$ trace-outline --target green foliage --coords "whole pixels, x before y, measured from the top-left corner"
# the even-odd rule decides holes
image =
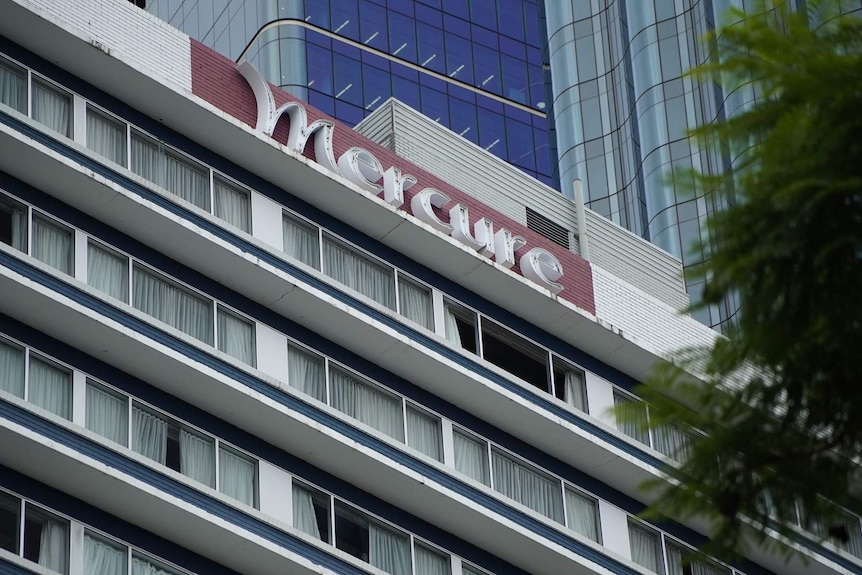
[[[703,306],[719,302],[729,294],[738,294],[742,309],[736,331],[707,350],[692,350],[658,373],[639,391],[651,405],[651,426],[671,423],[703,430],[708,435],[694,442],[690,458],[679,468],[668,469],[676,486],[663,483],[662,496],[652,511],[678,516],[703,515],[712,521],[713,541],[705,550],[721,553],[740,546],[742,535],[752,533],[764,542],[767,526],[789,534],[774,521],[799,521],[809,531],[838,543],[849,536],[844,517],[822,498],[853,506],[848,494],[862,475],[857,471],[862,449],[862,363],[857,355],[862,345],[862,92],[862,17],[837,15],[837,2],[808,1],[808,14],[792,14],[784,4],[771,4],[758,14],[733,13],[734,24],[719,30],[711,39],[720,57],[692,73],[701,82],[720,81],[727,95],[733,85],[756,94],[756,105],[735,112],[725,121],[703,127],[694,133],[704,143],[720,141],[735,156],[732,175],[716,177],[690,173],[699,193],[725,194],[736,199],[710,222],[711,245],[699,246],[711,256],[698,272],[708,278]],[[705,374],[706,386],[685,374],[694,370]]]

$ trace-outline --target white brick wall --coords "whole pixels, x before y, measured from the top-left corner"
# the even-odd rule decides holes
[[[126,0],[48,0],[11,0],[15,3],[135,69],[168,85],[173,89],[191,92],[191,58],[189,37],[166,23],[136,7]]]

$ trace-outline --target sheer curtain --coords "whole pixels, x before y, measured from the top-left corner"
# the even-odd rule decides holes
[[[255,463],[244,457],[223,448],[219,448],[219,488],[220,492],[250,506],[254,506],[255,484]]]
[[[33,119],[51,129],[67,137],[71,137],[71,99],[70,95],[63,93],[41,81],[34,79],[32,83],[33,90],[32,107],[32,115]]]
[[[661,562],[658,535],[652,532],[630,524],[629,529],[630,545],[632,560],[636,563],[655,573],[660,573]]]
[[[166,174],[164,187],[173,194],[209,212],[210,198],[209,171],[171,153],[165,153]]]
[[[454,446],[455,466],[456,470],[479,482],[490,486],[487,445],[484,441],[480,441],[456,431],[454,433]]]
[[[394,292],[394,273],[392,269],[386,268],[353,250],[334,240],[325,237],[323,246],[324,268],[324,273],[341,283],[378,302],[391,309],[395,309]]]
[[[399,276],[399,293],[400,313],[405,317],[433,331],[433,311],[430,291],[404,279]]]
[[[250,232],[250,211],[249,206],[250,202],[249,195],[243,191],[219,178],[214,178],[215,216],[244,231]]]
[[[402,535],[393,533],[370,522],[368,529],[369,533],[369,563],[392,575],[411,575],[411,564],[408,538]]]
[[[14,202],[9,201],[4,198],[0,197],[0,217],[8,221],[10,236],[10,240],[8,245],[22,252],[27,252],[27,208]]]
[[[0,341],[0,389],[16,396],[20,398],[24,398],[24,350]]]
[[[132,412],[133,423],[132,430],[132,450],[159,463],[164,464],[166,460],[167,438],[167,425],[166,421],[133,405]]]
[[[581,411],[586,411],[586,407],[584,399],[585,395],[584,390],[585,386],[584,377],[584,373],[579,371],[566,370],[564,380],[564,397],[567,404]]]
[[[96,111],[87,109],[87,148],[115,163],[126,167],[128,161],[126,153],[127,136],[125,124],[115,121]]]
[[[322,402],[326,402],[324,359],[304,352],[293,346],[288,346],[288,382],[290,386],[317,399]]]
[[[126,575],[127,571],[127,560],[126,549],[113,546],[99,539],[92,537],[88,534],[85,534],[84,543],[84,573],[87,575]]]
[[[442,437],[441,424],[439,419],[414,408],[408,405],[407,410],[407,445],[439,461],[442,461]]]
[[[653,430],[654,448],[663,454],[675,460],[683,462],[688,458],[690,451],[690,438],[687,433],[672,425],[663,425]]]
[[[212,439],[204,438],[181,427],[179,436],[180,450],[180,472],[185,475],[210,487],[215,487],[215,458],[214,443]]]
[[[86,428],[123,446],[128,446],[128,399],[119,397],[114,394],[88,383],[86,390]]]
[[[401,400],[366,384],[360,382],[337,370],[331,370],[332,394],[332,407],[400,441],[404,442],[404,434],[401,404]]]
[[[128,258],[116,254],[89,241],[88,246],[87,266],[88,270],[88,284],[98,290],[112,297],[127,303],[129,299],[129,287]]]
[[[463,346],[458,328],[456,318],[454,313],[448,306],[445,310],[444,320],[445,336],[448,341],[462,348]]]
[[[416,575],[451,575],[450,563],[448,557],[439,553],[435,552],[420,545],[415,545],[415,555]]]
[[[141,311],[158,319],[193,337],[211,345],[213,341],[213,303],[195,295],[186,290],[139,267],[135,266],[133,270],[134,306]]]
[[[570,529],[596,542],[599,542],[598,532],[597,509],[596,501],[567,489],[566,492],[566,509],[569,526]]]
[[[31,356],[29,380],[28,398],[30,402],[63,418],[70,419],[71,374],[67,371],[49,364],[37,358]]]
[[[66,274],[72,274],[72,232],[40,217],[33,217],[33,256],[40,261]]]
[[[314,510],[312,494],[294,483],[292,488],[293,504],[293,523],[294,527],[305,533],[314,537],[319,540],[323,540],[321,535]]]
[[[493,485],[495,490],[553,520],[563,523],[561,483],[550,479],[528,468],[496,450],[492,450]]]
[[[164,155],[161,151],[160,146],[149,138],[133,131],[131,139],[131,167],[132,171],[147,180],[158,185],[163,185],[165,167],[164,160]]]
[[[617,421],[618,429],[626,435],[646,445],[650,445],[649,438],[649,433],[645,427],[647,422],[646,407],[642,402],[617,395],[614,395],[615,408],[622,410],[623,413],[617,415]]]
[[[41,525],[41,530],[39,551],[38,564],[48,569],[61,573],[67,573],[68,553],[68,544],[67,525],[55,521],[47,520]]]
[[[283,218],[283,251],[288,255],[316,269],[320,270],[320,260],[319,237],[318,229],[286,215]]]
[[[152,562],[137,556],[133,556],[132,563],[132,567],[131,571],[132,575],[178,575],[172,570],[168,570],[165,568],[158,566]]]
[[[23,114],[27,114],[27,95],[26,72],[6,64],[0,61],[0,103],[7,105]]]
[[[219,308],[218,313],[218,349],[251,366],[256,366],[254,326],[249,322],[241,319]]]

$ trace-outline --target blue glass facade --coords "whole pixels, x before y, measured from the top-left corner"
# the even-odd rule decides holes
[[[546,183],[552,184],[552,167],[541,50],[545,40],[536,0],[313,0],[264,3],[248,0],[197,1],[193,0],[157,0],[149,3],[148,10],[234,60],[248,59],[273,82],[350,126],[354,125],[392,96],[434,119],[469,140]]]

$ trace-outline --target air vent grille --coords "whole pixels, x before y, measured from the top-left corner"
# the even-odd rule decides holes
[[[546,217],[536,212],[530,208],[526,206],[526,215],[527,227],[568,250],[571,250],[570,241],[571,233],[568,229],[552,221]]]

